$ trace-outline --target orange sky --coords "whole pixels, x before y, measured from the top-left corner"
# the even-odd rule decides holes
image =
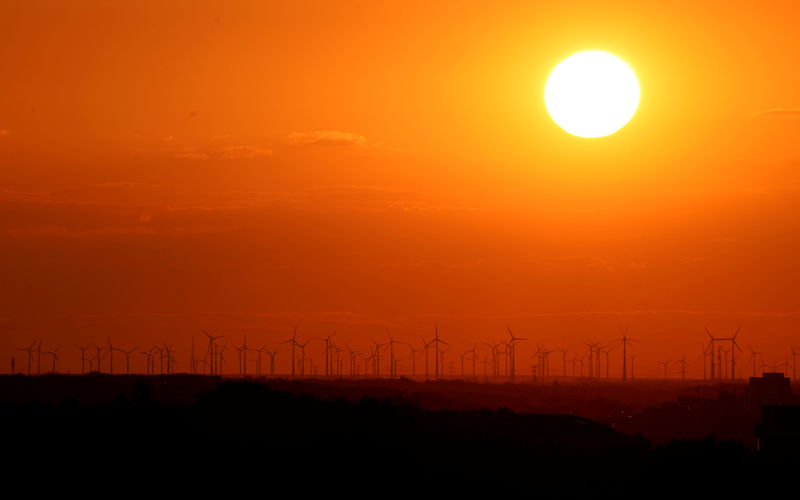
[[[204,327],[239,343],[242,335],[274,347],[297,324],[301,339],[339,329],[340,342],[366,349],[365,341],[389,328],[407,341],[431,334],[435,321],[456,350],[468,349],[474,341],[502,339],[506,323],[526,338],[577,352],[582,341],[616,339],[618,323],[630,323],[643,376],[661,373],[656,361],[687,356],[697,377],[704,324],[722,333],[742,325],[741,343],[765,352],[770,362],[783,362],[791,342],[800,345],[800,221],[800,37],[797,2],[672,2],[653,7],[645,2],[475,2],[214,2],[9,1],[0,6],[0,359],[25,359],[16,349],[42,337],[46,349],[64,343],[61,369],[78,370],[76,343],[102,342],[107,334],[124,346],[171,342],[186,356],[190,338]],[[636,116],[618,134],[595,141],[569,136],[548,118],[542,96],[547,75],[558,62],[579,50],[607,50],[627,61],[638,75],[642,97]],[[527,342],[516,363],[526,372],[534,342]]]

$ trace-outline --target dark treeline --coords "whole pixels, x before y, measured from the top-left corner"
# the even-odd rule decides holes
[[[0,406],[5,432],[3,448],[12,460],[7,477],[12,483],[64,492],[154,492],[197,493],[255,491],[264,496],[306,495],[335,493],[358,497],[404,494],[502,492],[551,497],[632,495],[662,496],[706,492],[758,492],[781,481],[781,472],[736,441],[699,440],[671,442],[654,448],[644,437],[619,433],[608,427],[577,416],[522,414],[508,410],[430,411],[402,398],[326,399],[276,390],[260,382],[225,382],[203,389],[192,402],[166,396],[157,379],[130,379],[125,393],[111,400],[90,402],[68,397],[57,402],[5,401]]]

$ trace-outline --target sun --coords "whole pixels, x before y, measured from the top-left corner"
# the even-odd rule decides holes
[[[551,73],[546,83],[544,96],[546,109],[556,124],[572,135],[587,138],[596,138],[613,134],[630,121],[638,106],[640,93],[637,79],[631,68],[623,61],[614,55],[600,51],[585,51],[574,54],[557,65]]]

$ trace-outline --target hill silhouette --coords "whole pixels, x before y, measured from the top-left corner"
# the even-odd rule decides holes
[[[256,480],[267,492],[286,484],[304,495],[346,490],[359,497],[383,494],[420,494],[422,487],[448,493],[528,493],[550,497],[570,497],[584,494],[633,496],[656,487],[657,494],[677,494],[687,485],[696,483],[717,492],[757,490],[766,472],[753,453],[738,442],[719,442],[713,438],[674,442],[653,448],[642,436],[621,434],[609,427],[574,415],[528,414],[508,410],[428,411],[406,398],[323,399],[276,390],[263,383],[231,380],[201,391],[193,402],[160,402],[155,380],[137,379],[125,384],[129,392],[107,401],[80,402],[71,396],[56,402],[3,402],[0,407],[7,432],[6,447],[14,458],[8,476],[24,482],[50,478],[42,487],[82,488],[86,483],[95,487],[164,488],[185,494],[248,491]],[[735,477],[735,483],[702,483],[709,473]]]

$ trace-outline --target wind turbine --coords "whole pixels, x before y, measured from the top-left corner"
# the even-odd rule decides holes
[[[263,345],[258,349],[250,348],[251,352],[257,353],[257,357],[254,361],[256,362],[257,370],[257,375],[262,375],[262,359],[264,350],[267,345]]]
[[[25,348],[17,348],[17,350],[23,351],[27,352],[27,376],[31,376],[32,357],[33,357],[34,346],[37,342],[35,340],[29,347]]]
[[[333,361],[331,351],[334,347],[332,342],[332,338],[336,333],[335,329],[331,334],[324,338],[320,337],[314,337],[319,340],[323,340],[326,344],[325,351],[325,376],[326,378],[333,375]]]
[[[472,378],[475,379],[476,377],[476,350],[477,344],[474,344],[472,349],[465,351],[465,353],[471,353],[472,355],[471,359],[472,363]]]
[[[122,351],[125,353],[126,357],[126,374],[130,375],[130,356],[137,348],[136,346],[129,351]]]
[[[191,337],[191,343],[190,362],[190,366],[189,370],[191,374],[197,374],[197,362],[195,352],[195,339],[193,334]]]
[[[37,375],[38,377],[41,373],[41,359],[42,349],[41,351],[42,345],[42,339],[40,338],[38,345],[36,349],[37,353]]]
[[[393,346],[396,342],[391,335],[387,327],[386,331],[389,338],[389,342],[388,343],[390,351],[390,378],[396,377],[396,371]]]
[[[563,371],[562,376],[566,378],[567,376],[567,365],[566,354],[568,351],[568,349],[558,348],[556,349],[563,354],[562,355]],[[573,365],[573,373],[574,371],[574,363]],[[573,375],[574,377],[574,372]]]
[[[219,376],[223,376],[223,367],[226,362],[224,356],[224,352],[227,346],[227,343],[222,346],[222,347],[218,352],[218,374]]]
[[[242,363],[242,369],[243,371],[242,373],[245,377],[247,374],[247,354],[248,350],[246,339],[246,334],[243,338],[243,345],[238,347],[241,349]]]
[[[406,344],[409,348],[411,352],[412,362],[412,377],[416,377],[416,353],[424,351],[426,349],[415,349],[410,343],[406,343]],[[426,377],[427,375],[427,363],[426,365]],[[424,344],[424,340],[423,338],[423,342]]]
[[[490,347],[492,354],[492,373],[493,377],[499,376],[499,372],[498,347],[503,344],[500,342],[494,345],[487,342],[483,343],[489,347]]]
[[[731,381],[735,381],[735,361],[736,363],[735,349],[738,349],[741,353],[741,349],[736,341],[736,338],[739,333],[741,329],[741,325],[730,339],[731,343],[731,349],[730,347],[731,355]]]
[[[756,361],[757,355],[762,354],[761,352],[758,352],[753,349],[752,346],[748,345],[749,350],[750,348],[751,354],[751,359],[753,363],[753,377],[756,377]],[[794,350],[793,348],[793,352],[794,354]]]
[[[589,347],[588,368],[589,378],[593,378],[594,373],[593,372],[593,358],[595,351],[598,347],[597,343],[592,342],[584,341],[584,344]]]
[[[524,338],[516,337],[513,333],[508,325],[506,327],[509,334],[511,338],[508,344],[507,350],[510,350],[510,359],[511,381],[513,382],[515,379],[515,347],[517,341],[524,341],[529,339]]]
[[[363,355],[364,359],[365,365],[364,373],[365,377],[368,376],[369,371],[368,366],[369,368],[369,361],[374,359],[374,353],[373,353],[369,356]],[[374,373],[374,362],[373,364],[373,375]],[[372,348],[370,345],[370,349],[372,352]]]
[[[172,350],[170,346],[165,343],[163,347],[162,352],[166,352],[167,370],[168,375],[172,374],[172,366],[174,359],[172,355],[175,351]]]
[[[439,369],[438,354],[440,350],[439,345],[441,343],[449,346],[449,344],[443,340],[439,338],[438,330],[438,326],[439,325],[435,324],[435,336],[433,340],[435,344],[435,349],[437,353],[435,368],[435,378],[438,379],[439,377]],[[441,368],[444,370],[444,367]]]
[[[266,351],[266,355],[270,356],[270,375],[273,376],[275,375],[275,356],[280,352],[277,350],[273,351]]]
[[[704,326],[704,328],[710,338],[709,344],[710,348],[711,357],[710,368],[710,379],[713,380],[716,378],[715,368],[715,364],[714,355],[715,351],[714,349],[715,345],[714,343],[723,339],[719,338],[715,338],[711,333],[708,328]]]
[[[666,383],[667,379],[667,370],[668,364],[671,362],[668,360],[666,361],[660,361],[659,363],[663,365],[664,367],[664,380]]]
[[[448,349],[442,349],[440,352],[440,356],[441,362],[440,362],[442,370],[442,375],[446,377],[445,368],[445,353],[449,351]],[[451,371],[452,373],[452,368]]]
[[[540,355],[540,366],[541,364],[540,373],[544,376],[549,376],[549,355],[556,351],[546,349],[543,345],[537,344],[537,348]]]
[[[54,374],[56,373],[56,362],[58,358],[57,353],[60,347],[60,345],[59,345],[52,351],[43,351],[42,354],[48,354],[52,356],[52,368],[51,373]]]
[[[621,324],[619,328],[622,335],[621,339],[617,340],[622,343],[623,349],[623,370],[622,379],[624,383],[627,379],[627,346],[628,342],[635,341],[637,340],[627,337],[629,327],[627,324],[623,331]]]
[[[685,371],[687,363],[685,359],[686,358],[686,354],[684,353],[683,357],[676,362],[680,364],[681,372],[681,380],[683,384],[685,381]]]
[[[423,349],[425,353],[425,375],[426,381],[429,377],[429,354],[428,350],[433,346],[433,339],[429,342],[422,337],[421,338],[423,345]]]
[[[103,357],[101,354],[105,349],[105,347],[101,347],[99,346],[93,345],[96,351],[96,355],[95,359],[97,360],[97,363],[95,371],[99,373],[101,372],[101,365],[100,363]]]
[[[215,376],[216,372],[216,365],[215,367],[216,359],[216,341],[225,335],[213,336],[203,329],[203,333],[207,336],[209,340],[208,349],[208,353],[210,356],[210,374]]]
[[[296,343],[299,348],[300,348],[301,352],[301,377],[305,377],[305,358],[306,360],[305,353],[305,349],[306,345],[310,342],[311,339],[307,339],[305,343]]]
[[[146,357],[146,375],[152,375],[153,370],[152,349],[149,351],[140,351],[140,353],[145,355]]]
[[[345,345],[349,355],[349,360],[350,376],[353,377],[356,371],[356,358],[359,353],[351,349],[349,345]]]
[[[108,352],[110,360],[109,369],[109,373],[113,375],[113,359],[114,359],[113,355],[113,351],[118,350],[120,350],[114,348],[111,342],[110,337],[107,337],[108,347]]]
[[[291,338],[281,343],[284,344],[288,343],[292,345],[291,360],[292,360],[291,367],[291,377],[294,378],[295,376],[295,347],[298,345],[296,340],[296,336],[297,328],[295,327]]]
[[[706,380],[707,376],[706,369],[706,360],[705,358],[709,356],[709,352],[712,359],[712,368],[713,366],[713,351],[710,350],[710,345],[705,345],[702,350],[702,354],[697,359],[703,359],[703,380]]]
[[[151,349],[151,351],[156,351],[158,352],[159,360],[159,375],[163,375],[164,373],[164,351],[160,346],[154,345],[153,345]],[[153,370],[154,372],[154,368],[153,366]]]
[[[500,372],[500,354],[504,355],[503,357],[505,361],[503,373],[504,377],[509,375],[509,354],[510,350],[507,342],[501,341],[499,345],[504,346],[504,350],[497,349],[498,357],[498,375]]]
[[[379,378],[380,376],[380,348],[384,346],[388,345],[388,343],[379,343],[371,338],[372,343],[375,344],[375,348],[373,352],[375,359],[375,368],[376,366],[375,373],[376,377]]]

